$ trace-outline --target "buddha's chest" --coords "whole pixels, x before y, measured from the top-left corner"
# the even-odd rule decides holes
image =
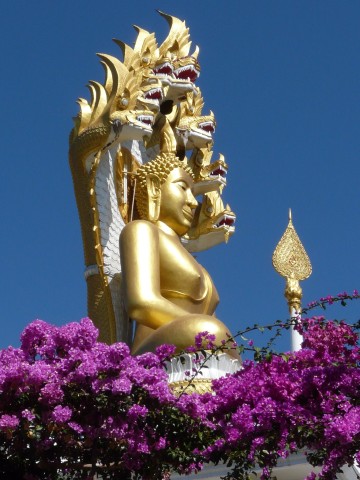
[[[207,275],[203,268],[199,265],[189,252],[185,249],[177,239],[165,235],[160,237],[160,288],[163,295],[190,297],[194,301],[200,301],[204,300],[208,292]]]

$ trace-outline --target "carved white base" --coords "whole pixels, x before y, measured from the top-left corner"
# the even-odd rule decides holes
[[[201,352],[195,353],[186,353],[172,358],[171,362],[167,362],[166,369],[169,379],[169,383],[181,381],[188,381],[196,372],[196,378],[207,379],[218,379],[228,374],[232,374],[241,369],[241,365],[239,361],[234,359],[225,353],[214,355],[207,353],[205,358]],[[190,376],[185,374],[190,372]]]
[[[215,355],[207,353],[196,352],[198,353],[186,353],[173,358],[166,366],[166,370],[168,374],[168,382],[175,394],[178,395],[185,389],[190,393],[191,389],[201,393],[211,392],[211,384],[212,380],[223,377],[228,374],[232,374],[241,369],[241,365],[239,360],[235,360],[226,353],[222,353]]]

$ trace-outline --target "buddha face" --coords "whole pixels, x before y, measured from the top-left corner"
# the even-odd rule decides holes
[[[180,236],[184,235],[189,229],[193,220],[194,210],[198,204],[192,192],[193,180],[189,174],[181,168],[176,168],[170,172],[166,180],[161,186],[161,190],[160,209],[158,219],[170,227],[176,233]]]

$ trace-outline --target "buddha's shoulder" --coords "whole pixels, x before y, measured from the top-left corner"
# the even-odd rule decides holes
[[[149,221],[145,220],[135,220],[128,223],[123,229],[121,233],[121,237],[131,236],[136,235],[140,235],[149,236],[158,235],[158,228],[153,224]]]

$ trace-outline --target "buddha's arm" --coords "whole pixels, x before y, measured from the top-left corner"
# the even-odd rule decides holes
[[[161,296],[160,285],[160,267],[159,244],[159,235],[157,227],[146,221],[135,221],[128,224],[124,229],[120,237],[120,245],[123,282],[125,294],[126,308],[129,316],[138,322],[151,328],[156,329],[170,322],[176,318],[186,315],[190,313]]]

